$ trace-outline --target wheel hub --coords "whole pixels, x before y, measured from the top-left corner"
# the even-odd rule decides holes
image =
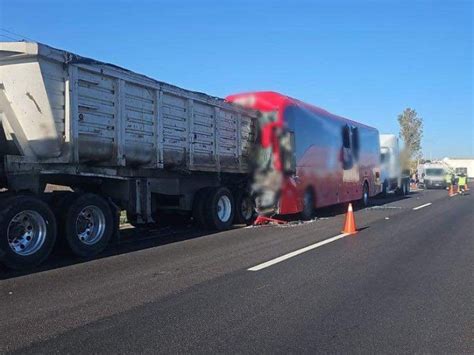
[[[27,210],[20,212],[13,217],[10,222],[7,229],[7,237],[10,248],[18,255],[23,256],[28,256],[37,252],[43,245],[46,239],[47,229],[46,222],[42,215],[35,211],[31,210]]]
[[[83,243],[87,245],[92,245],[96,243],[101,239],[104,234],[106,224],[105,221],[105,217],[102,211],[96,206],[91,205],[86,207],[82,209],[78,216],[76,220],[76,234],[78,239]]]
[[[217,214],[219,219],[223,222],[227,222],[229,219],[231,215],[231,209],[232,207],[230,199],[226,196],[221,196],[218,201],[217,208]]]

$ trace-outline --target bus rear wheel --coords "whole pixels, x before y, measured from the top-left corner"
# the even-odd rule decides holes
[[[315,209],[314,204],[315,206],[314,194],[311,189],[307,189],[304,194],[303,201],[303,209],[300,213],[301,219],[305,221],[311,220],[314,216],[315,212]]]
[[[363,207],[368,207],[369,205],[369,188],[367,182],[365,182],[363,186],[363,190],[362,194],[361,203]]]

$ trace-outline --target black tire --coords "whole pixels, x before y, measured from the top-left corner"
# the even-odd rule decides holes
[[[240,189],[234,192],[234,197],[235,205],[234,224],[242,224],[251,225],[254,221],[256,217],[255,207],[255,203],[249,193],[244,189]]]
[[[368,183],[366,182],[365,181],[363,187],[362,192],[362,196],[360,201],[360,205],[365,208],[366,207],[368,207],[370,203],[369,201],[370,199]]]
[[[203,228],[208,228],[205,215],[206,215],[207,203],[209,196],[213,189],[211,188],[203,188],[196,192],[193,199],[193,208],[192,213],[193,221],[199,226]]]
[[[315,211],[315,206],[314,194],[312,190],[308,188],[305,192],[303,199],[303,209],[300,213],[300,216],[302,220],[306,221],[310,220],[314,217]]]
[[[408,194],[407,191],[407,182],[405,181],[403,181],[401,185],[400,191],[400,195],[402,196],[406,196]]]
[[[388,186],[388,181],[386,180],[385,179],[382,186],[382,190],[381,195],[382,197],[386,197],[387,196]]]
[[[71,251],[76,255],[82,257],[91,257],[97,255],[105,249],[118,227],[110,206],[103,198],[95,194],[90,193],[86,193],[76,197],[68,207],[61,222],[61,230]],[[89,228],[89,223],[92,224]]]
[[[232,225],[235,211],[234,210],[234,202],[232,194],[228,188],[220,187],[211,190],[204,206],[205,223],[207,228],[214,230],[224,230],[229,229]],[[223,212],[220,205],[225,205]],[[220,216],[224,212],[224,216],[220,217]]]
[[[19,195],[10,197],[1,200],[0,221],[0,261],[6,266],[10,268],[19,270],[31,268],[40,264],[48,257],[54,246],[56,239],[57,229],[55,216],[47,204],[35,196]],[[20,228],[26,228],[25,233],[29,229],[34,236],[29,235],[21,239],[17,238],[17,246],[20,250],[15,252],[11,246],[8,239],[16,236],[20,236]],[[15,223],[14,218],[19,216],[20,213],[24,213],[26,218]],[[26,246],[20,242],[22,241],[33,243]],[[29,249],[32,254],[27,254]],[[34,243],[35,239],[39,242]]]

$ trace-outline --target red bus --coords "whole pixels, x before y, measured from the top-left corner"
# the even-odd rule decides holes
[[[274,92],[252,92],[227,96],[227,101],[257,110],[262,114],[259,120],[258,138],[254,154],[256,170],[254,186],[256,193],[256,207],[260,215],[280,215],[300,213],[303,219],[313,218],[316,208],[352,201],[360,200],[365,207],[371,197],[381,192],[380,172],[380,155],[379,134],[377,129],[330,113],[320,108],[305,103],[293,98]]]

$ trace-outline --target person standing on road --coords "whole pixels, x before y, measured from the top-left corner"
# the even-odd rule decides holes
[[[467,180],[465,174],[461,173],[458,178],[458,188],[460,192],[464,192],[465,191],[465,187],[467,183]]]
[[[445,180],[447,187],[448,190],[452,184],[453,186],[453,178],[452,174],[448,171],[447,171],[445,176]]]

